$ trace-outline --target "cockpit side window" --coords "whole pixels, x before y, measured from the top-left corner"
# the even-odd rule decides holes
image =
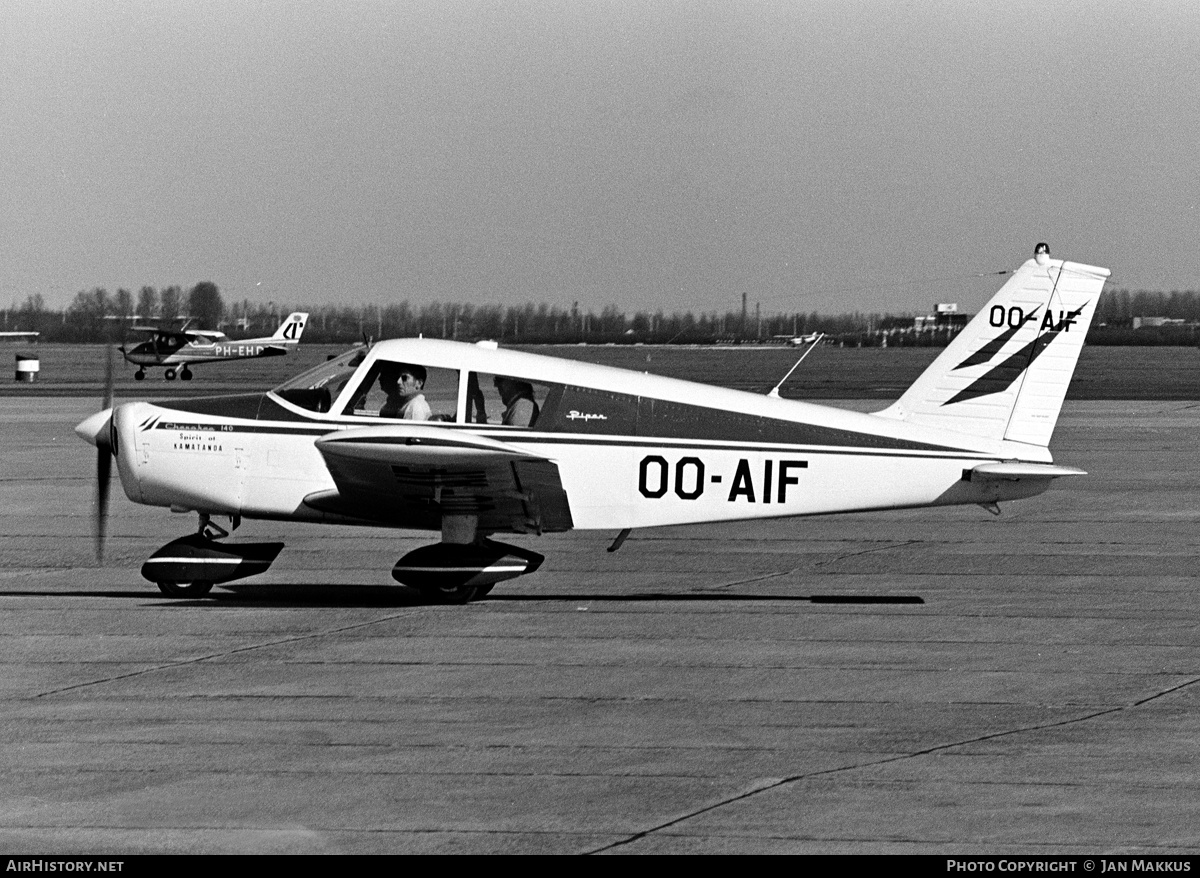
[[[457,408],[459,371],[437,367],[426,367],[420,364],[379,360],[371,367],[357,384],[343,410],[343,414],[360,417],[369,417],[398,420],[454,421]]]
[[[466,398],[466,423],[500,425],[527,428],[535,428],[552,386],[544,383],[531,381],[515,376],[471,372],[468,376]]]

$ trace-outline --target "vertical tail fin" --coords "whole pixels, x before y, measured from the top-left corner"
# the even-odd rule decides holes
[[[1047,245],[1039,244],[1034,257],[1023,265],[893,406],[877,414],[909,422],[994,439],[1047,447],[1109,270],[1050,258]]]
[[[272,340],[299,342],[309,315],[305,312],[294,312],[286,318],[272,336]]]

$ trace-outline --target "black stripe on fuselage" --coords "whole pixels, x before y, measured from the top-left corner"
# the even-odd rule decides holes
[[[924,451],[916,449],[871,450],[853,446],[817,446],[724,442],[646,437],[598,437],[582,435],[558,436],[521,432],[483,433],[472,431],[472,435],[482,436],[504,442],[526,445],[567,445],[624,448],[632,448],[771,453],[840,454],[863,457],[893,457],[943,459],[950,457],[978,460],[996,460],[996,455],[959,449],[947,449],[940,451]],[[166,421],[156,424],[157,429],[235,433],[287,435],[316,438],[342,432],[336,429],[248,424],[212,424]],[[374,437],[355,441],[370,444],[408,445],[407,438]]]
[[[226,433],[265,434],[279,434],[303,436],[323,436],[338,431],[338,425],[324,427],[297,425],[278,425],[254,423],[218,423],[186,422],[164,420],[155,425],[155,429],[199,431],[212,431]]]
[[[545,442],[557,444],[621,444],[638,446],[672,444],[689,447],[720,448],[759,446],[852,449],[943,454],[961,454],[962,448],[915,441],[812,424],[651,400],[642,401],[653,416],[637,419],[637,429],[614,436],[571,429],[531,432],[514,428],[487,430],[480,425],[437,422],[436,426],[450,430],[468,429],[473,434],[514,442]],[[153,403],[162,409],[240,419],[255,424],[215,425],[188,424],[186,429],[218,429],[225,431],[271,434],[324,435],[338,430],[405,425],[405,421],[324,420],[300,415],[262,394],[254,394]]]
[[[151,402],[156,406],[177,411],[249,420],[256,420],[310,424],[314,423],[314,419],[296,412],[280,404],[269,395],[261,393],[255,393]]]
[[[958,449],[949,449],[939,452],[930,452],[915,450],[872,450],[849,446],[768,445],[744,443],[724,443],[701,440],[659,439],[654,437],[636,438],[549,435],[505,432],[501,434],[473,434],[501,441],[524,445],[572,445],[619,448],[630,448],[769,453],[797,453],[835,455],[840,454],[862,457],[881,457],[935,459],[959,459],[994,461],[998,459],[995,454]],[[388,438],[381,437],[377,439],[367,440],[369,444],[392,444],[403,446],[408,444],[406,439],[398,437]]]
[[[160,408],[175,411],[247,420],[258,420],[263,408],[263,402],[268,398],[263,393],[252,393],[188,399],[182,399],[154,402],[150,403]],[[275,406],[278,411],[270,411],[273,420],[291,420],[294,418],[280,417],[280,414],[292,415],[280,406]]]

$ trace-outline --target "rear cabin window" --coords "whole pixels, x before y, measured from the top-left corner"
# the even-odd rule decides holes
[[[457,408],[459,372],[454,370],[380,360],[373,365],[358,385],[343,410],[346,415],[394,420],[425,420],[446,422],[455,420]]]
[[[472,372],[468,374],[466,393],[466,423],[485,424],[529,428],[535,428],[552,386],[543,383],[533,382],[514,376]]]

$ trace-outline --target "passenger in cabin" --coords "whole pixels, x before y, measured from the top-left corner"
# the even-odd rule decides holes
[[[413,420],[429,420],[432,416],[432,412],[422,392],[427,376],[426,369],[418,365],[384,363],[379,374],[379,386],[388,397],[379,412],[379,417]]]
[[[539,413],[539,408],[533,396],[533,389],[530,383],[504,376],[498,376],[493,380],[505,406],[505,410],[502,416],[502,424],[506,425],[524,427],[532,426]]]

